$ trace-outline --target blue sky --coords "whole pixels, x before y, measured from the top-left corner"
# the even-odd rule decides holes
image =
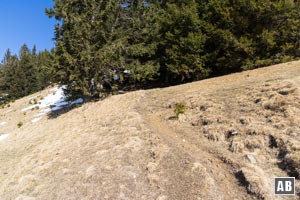
[[[23,44],[27,44],[30,49],[32,48],[35,43],[38,51],[46,49],[50,49],[54,46],[54,42],[52,39],[54,36],[54,27],[55,21],[54,19],[50,19],[46,16],[44,11],[45,9],[53,6],[53,0],[1,0],[0,5],[0,61],[2,60],[5,52],[9,47],[13,54],[18,54],[20,48]]]

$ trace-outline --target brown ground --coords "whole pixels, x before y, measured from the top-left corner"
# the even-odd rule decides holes
[[[33,115],[37,114],[38,110],[30,110],[24,115],[21,110],[29,105],[29,96],[12,103],[9,108],[0,109],[0,121],[8,121],[6,125],[0,126],[0,133],[9,133],[10,137],[0,142],[0,199],[7,200],[13,199],[24,200],[39,199],[43,200],[56,199],[60,200],[79,199],[134,199],[138,200],[149,199],[163,200],[234,199],[300,199],[299,194],[293,197],[273,196],[273,178],[277,176],[295,176],[297,180],[296,192],[300,192],[300,93],[300,61],[270,67],[168,88],[134,92],[110,97],[96,103],[88,103],[58,116],[45,117],[37,123],[32,123]],[[184,103],[189,109],[176,120],[174,110],[176,103]],[[31,96],[44,96],[49,93],[49,89]],[[23,122],[23,127],[17,128],[18,122]]]

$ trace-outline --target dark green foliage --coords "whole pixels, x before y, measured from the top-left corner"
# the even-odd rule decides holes
[[[53,77],[56,82],[67,85],[66,91],[70,98],[90,95],[90,81],[94,77],[98,92],[110,92],[115,90],[141,87],[151,85],[171,85],[239,71],[251,69],[300,58],[300,1],[288,0],[173,0],[166,1],[148,0],[121,1],[111,0],[54,0],[54,7],[46,10],[47,16],[57,18],[58,23],[55,27],[56,49],[50,52],[46,51],[37,53],[35,47],[30,51],[27,46],[22,47],[19,56],[11,55],[10,51],[7,52],[0,69],[0,92],[8,91],[16,98],[38,90],[46,86]]]
[[[158,19],[160,26],[160,35],[158,55],[160,57],[162,74],[165,78],[166,82],[174,81],[181,82],[185,80],[197,80],[208,76],[210,71],[208,67],[205,66],[206,58],[206,53],[204,50],[204,46],[207,38],[205,34],[202,33],[204,22],[198,17],[198,7],[196,2],[187,0],[180,3],[176,2],[166,4],[162,10],[160,17]]]
[[[261,0],[226,0],[222,1],[209,0],[205,1],[198,1],[199,7],[200,18],[206,22],[206,30],[208,38],[205,47],[206,51],[209,55],[207,64],[211,66],[212,70],[215,75],[224,74],[237,71],[256,68],[294,59],[299,57],[299,33],[300,29],[299,24],[299,2],[290,0],[271,1]]]
[[[54,17],[60,21],[56,27],[56,57],[55,68],[57,80],[68,85],[67,92],[74,97],[78,95],[88,95],[89,82],[93,77],[99,85],[104,85],[109,90],[121,88],[125,88],[130,85],[145,84],[151,84],[155,82],[163,82],[168,85],[197,80],[214,75],[220,75],[243,70],[251,69],[298,58],[300,54],[300,6],[298,1],[288,0],[273,1],[267,0],[211,0],[149,1],[145,4],[143,0],[128,1],[129,7],[120,6],[126,1],[100,0],[55,0],[55,6],[47,11],[48,16]],[[131,74],[123,74],[124,70],[129,70]],[[117,76],[117,80],[112,79]]]
[[[177,118],[178,118],[179,114],[184,114],[186,112],[187,108],[188,107],[184,104],[186,103],[177,103],[175,106],[174,112]]]
[[[51,67],[52,63],[51,58],[51,53],[46,50],[38,53],[36,51],[36,47],[34,47],[32,51],[26,46],[28,45],[23,45],[20,50],[19,55],[12,55],[9,49],[7,51],[2,62],[0,70],[0,95],[3,93],[8,94],[10,99],[20,98],[24,96],[38,91],[49,85],[52,80],[53,71]]]

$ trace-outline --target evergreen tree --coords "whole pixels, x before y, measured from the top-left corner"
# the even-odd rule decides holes
[[[10,49],[7,49],[7,50],[2,61],[2,65],[9,65],[12,59],[12,55]]]
[[[58,60],[56,67],[58,77],[61,81],[62,84],[67,84],[67,91],[75,97],[77,95],[88,95],[89,82],[91,78],[107,72],[106,68],[110,66],[101,66],[99,51],[111,40],[114,33],[114,28],[116,23],[116,19],[118,15],[117,8],[120,4],[116,1],[76,0],[64,0],[60,1],[56,0],[54,8],[47,10],[48,17],[54,17],[59,20],[61,20],[61,24],[56,26],[56,53]]]
[[[159,17],[160,25],[160,36],[159,49],[157,54],[160,58],[161,64],[161,69],[162,75],[165,76],[166,83],[172,80],[177,82],[181,82],[185,80],[196,80],[209,76],[210,69],[205,65],[206,59],[206,54],[204,51],[204,46],[206,41],[206,37],[203,33],[203,23],[197,14],[198,8],[197,3],[192,0],[188,0],[184,1],[175,1],[172,3],[166,3],[162,12]]]
[[[67,85],[67,93],[74,98],[78,95],[88,95],[89,82],[94,77],[98,83],[121,87],[131,84],[147,84],[151,81],[164,82],[168,84],[174,84],[201,79],[209,76],[220,75],[264,66],[293,59],[300,58],[300,6],[298,1],[288,0],[222,0],[189,0],[149,1],[135,0],[129,1],[97,0],[56,0],[53,8],[47,10],[47,16],[56,18],[59,22],[55,28],[56,48],[52,63],[55,67],[55,79]],[[123,75],[124,69],[131,74]],[[116,74],[118,79],[114,81]]]
[[[7,51],[3,59],[2,64],[0,70],[0,92],[8,93],[12,99],[19,98],[38,91],[42,89],[48,85],[52,79],[53,73],[52,66],[53,62],[53,58],[52,53],[46,50],[38,53],[37,54],[35,45],[32,52],[25,44],[20,48],[19,56],[11,54],[10,50]]]

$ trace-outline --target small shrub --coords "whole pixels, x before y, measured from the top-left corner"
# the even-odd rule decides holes
[[[245,147],[244,142],[239,139],[235,139],[235,138],[231,141],[230,148],[229,146],[230,151],[234,152],[235,153],[239,152],[243,152],[243,151]]]
[[[174,111],[176,115],[177,119],[179,115],[180,114],[184,114],[186,112],[187,108],[187,106],[183,103],[179,103],[175,105],[175,107]]]
[[[17,125],[19,129],[23,124],[24,123],[20,121]]]

